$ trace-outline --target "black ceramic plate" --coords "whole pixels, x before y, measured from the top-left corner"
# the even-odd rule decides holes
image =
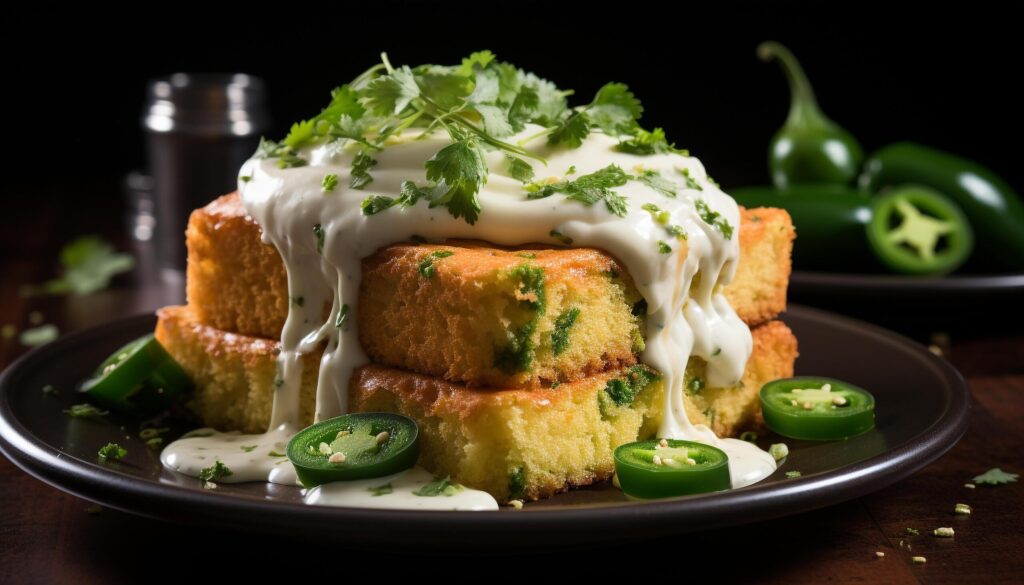
[[[903,297],[913,299],[925,297],[933,300],[940,299],[944,301],[997,294],[1024,295],[1024,274],[974,275],[956,275],[933,278],[925,278],[885,274],[857,274],[802,271],[793,271],[790,283],[790,292],[799,296],[803,294],[839,295],[853,297]]]
[[[140,316],[75,333],[33,351],[14,363],[0,378],[0,448],[10,459],[34,476],[61,489],[109,507],[156,518],[297,535],[353,545],[467,550],[603,543],[734,525],[788,515],[845,501],[903,479],[945,453],[966,432],[970,401],[964,380],[951,366],[911,341],[881,329],[824,312],[794,307],[783,317],[799,338],[801,355],[797,363],[797,374],[837,377],[871,390],[877,399],[877,429],[844,442],[810,443],[787,440],[792,454],[774,475],[755,486],[711,494],[638,503],[626,500],[620,491],[606,484],[560,495],[517,511],[507,508],[494,512],[436,512],[317,507],[302,505],[298,488],[260,483],[222,485],[215,491],[201,489],[198,481],[163,469],[137,436],[137,424],[127,420],[87,420],[67,418],[61,410],[81,400],[74,388],[105,356],[127,341],[154,328],[152,316]],[[125,461],[101,466],[96,459],[97,449],[109,441],[117,441],[130,451]],[[800,479],[786,479],[785,471],[802,471]],[[41,390],[51,384],[59,393],[54,396]],[[763,446],[780,438],[762,437]]]

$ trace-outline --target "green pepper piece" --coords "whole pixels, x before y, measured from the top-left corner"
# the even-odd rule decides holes
[[[785,209],[790,215],[798,236],[793,249],[793,265],[800,269],[830,271],[877,271],[881,268],[865,237],[865,229],[871,218],[871,198],[852,188],[839,185],[812,185],[808,184],[779,189],[769,186],[740,187],[726,190],[738,203],[748,208],[772,207]]]
[[[974,239],[972,228],[960,209],[948,199],[934,190],[918,185],[904,185],[891,190],[874,200],[872,221],[867,225],[867,238],[879,259],[893,270],[911,275],[932,276],[946,274],[955,270],[967,260],[973,247]]]
[[[712,446],[690,441],[666,439],[663,445],[658,439],[620,445],[614,452],[616,475],[623,491],[630,496],[647,499],[702,493],[730,489],[731,483],[726,452]]]
[[[765,423],[772,431],[789,438],[808,440],[838,440],[858,435],[874,428],[874,398],[869,392],[846,382],[829,378],[805,377],[776,379],[762,386],[759,394]]]
[[[97,369],[91,378],[82,383],[81,390],[89,395],[90,399],[108,408],[132,414],[143,415],[155,414],[179,400],[191,389],[192,383],[188,375],[156,340],[151,333],[130,342],[109,356]]]
[[[863,156],[863,151],[857,140],[848,132],[825,116],[818,106],[814,93],[800,64],[789,50],[779,43],[768,41],[758,46],[757,51],[759,57],[764,61],[778,60],[787,78],[791,94],[791,104],[787,120],[783,126],[772,139],[769,149],[769,168],[773,183],[780,188],[803,183],[824,183],[847,184],[857,176]]]
[[[394,413],[352,413],[319,422],[298,432],[288,443],[286,453],[303,485],[310,487],[330,482],[374,478],[393,474],[412,467],[417,461],[419,450],[418,426],[412,419]]]
[[[884,147],[873,154],[866,163],[859,181],[862,188],[873,193],[882,192],[885,188],[911,183],[928,186],[950,198],[963,212],[974,227],[979,253],[975,256],[979,261],[1011,270],[1024,270],[1024,201],[1010,186],[990,170],[972,161],[941,151],[910,142],[901,142]]]

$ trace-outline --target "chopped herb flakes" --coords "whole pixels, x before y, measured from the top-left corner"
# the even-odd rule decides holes
[[[451,481],[450,476],[446,476],[443,478],[435,478],[435,480],[425,485],[413,492],[414,495],[424,497],[433,497],[444,496],[449,497],[461,492],[465,489],[462,485]]]
[[[739,436],[740,440],[753,443],[756,443],[758,436],[756,432],[746,431]]]
[[[670,245],[662,240],[657,240],[657,244],[659,251],[659,253],[664,254],[672,254],[672,249]]]
[[[240,448],[243,451],[247,453],[251,452],[257,448],[257,445],[241,445]]]
[[[559,231],[555,230],[551,230],[549,234],[552,238],[567,246],[572,245],[573,239],[564,235]]]
[[[108,461],[120,460],[127,454],[127,450],[116,443],[111,442],[99,449],[98,456],[101,460]]]
[[[363,151],[356,155],[352,163],[350,186],[351,188],[360,190],[373,180],[369,173],[369,169],[377,164],[377,161],[370,156],[367,152]]]
[[[785,477],[790,479],[802,477],[802,473],[799,471],[789,471],[785,473]]]
[[[447,250],[437,250],[423,257],[420,261],[418,265],[419,272],[422,277],[429,279],[436,275],[436,268],[434,265],[434,261],[452,256],[454,252]]]
[[[316,240],[316,245],[318,254],[322,254],[323,252],[325,238],[325,234],[322,225],[318,223],[313,226],[313,230],[314,236]]]
[[[664,178],[659,172],[652,170],[646,170],[637,177],[639,181],[663,195],[674,199],[677,195],[677,188],[676,184],[669,180]]]
[[[522,159],[512,155],[507,155],[508,167],[509,176],[523,183],[528,183],[534,179],[534,171],[532,166],[527,162]]]
[[[704,200],[698,199],[695,203],[698,213],[703,221],[717,229],[723,236],[727,240],[731,239],[733,234],[733,227],[718,211],[712,211]]]
[[[627,406],[633,403],[637,396],[653,382],[661,378],[659,373],[643,364],[638,364],[630,367],[624,377],[609,380],[606,384],[604,392],[616,406]]]
[[[973,482],[976,484],[999,485],[1017,482],[1019,474],[1005,472],[998,468],[993,468],[983,474],[973,478]]]
[[[393,488],[391,484],[392,483],[388,483],[380,486],[373,486],[366,488],[371,492],[373,496],[380,496],[387,495],[393,493]]]
[[[689,156],[689,151],[684,149],[677,149],[674,144],[668,143],[663,128],[657,128],[649,132],[640,128],[633,138],[619,143],[616,148],[622,152],[640,155],[649,155],[665,153],[677,153],[685,156]]]
[[[634,177],[624,172],[618,165],[612,164],[593,173],[580,176],[574,180],[570,180],[547,184],[532,183],[526,186],[529,199],[545,198],[557,193],[563,193],[567,198],[589,206],[603,200],[609,212],[620,217],[627,215],[629,207],[626,198],[611,189],[622,186]]]
[[[347,329],[347,325],[349,316],[349,307],[347,304],[343,304],[336,318],[335,323],[335,327],[343,330]]]
[[[920,535],[920,531],[917,529],[909,527],[908,526],[905,530],[905,531],[907,535],[916,536]]]
[[[328,174],[324,176],[321,184],[321,188],[323,192],[331,192],[335,189],[337,185],[339,180],[337,174]]]
[[[202,469],[199,475],[199,479],[204,482],[214,482],[234,474],[225,464],[218,460],[212,466]]]
[[[560,315],[556,320],[554,329],[551,335],[552,347],[552,353],[556,356],[561,355],[568,348],[569,342],[569,330],[575,323],[580,313],[580,309],[576,307],[572,307]]]
[[[69,409],[66,409],[62,412],[74,418],[97,418],[109,414],[109,411],[101,410],[90,404],[86,403],[72,405]]]

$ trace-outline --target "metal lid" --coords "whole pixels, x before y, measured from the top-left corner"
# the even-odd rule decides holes
[[[247,136],[264,133],[269,123],[266,101],[265,85],[260,78],[244,74],[210,73],[176,73],[167,77],[154,79],[148,83],[147,99],[142,118],[142,126],[151,132],[166,133],[170,132],[218,136]]]

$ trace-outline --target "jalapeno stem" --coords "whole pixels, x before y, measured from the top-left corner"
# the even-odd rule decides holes
[[[772,41],[767,41],[760,44],[757,49],[757,54],[762,61],[769,62],[777,59],[781,68],[787,79],[791,95],[791,101],[787,125],[813,125],[823,121],[825,117],[818,106],[814,92],[802,67],[791,51],[779,43]]]

